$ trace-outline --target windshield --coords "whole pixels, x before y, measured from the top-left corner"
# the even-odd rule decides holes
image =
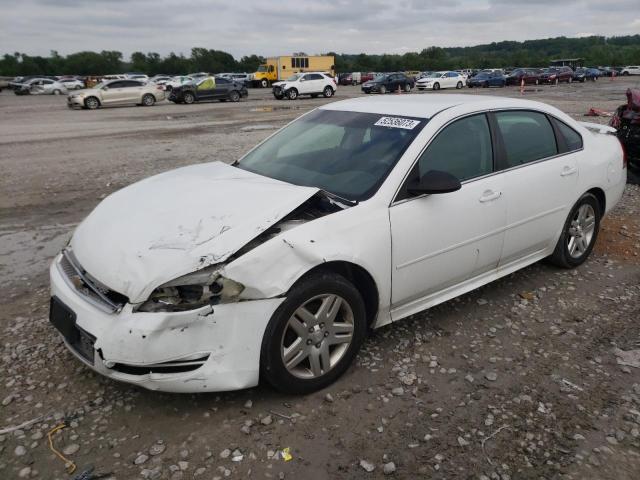
[[[298,80],[302,75],[300,74],[295,74],[286,79],[288,80],[287,81],[293,82]]]
[[[260,65],[257,70],[257,72],[267,72],[267,66],[265,65]]]
[[[398,160],[427,122],[427,119],[387,116],[380,114],[340,111],[316,110],[302,117],[277,133],[240,160],[238,167],[255,173],[297,185],[316,187],[350,200],[365,200],[374,194]]]
[[[108,85],[110,81],[102,81],[94,86],[93,88],[98,89],[102,88]]]
[[[378,74],[380,75],[376,75],[375,80],[380,81],[384,80],[387,76],[386,74]]]

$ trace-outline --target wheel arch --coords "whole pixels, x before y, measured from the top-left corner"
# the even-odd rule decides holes
[[[598,187],[594,187],[584,193],[589,193],[594,195],[596,198],[598,202],[599,206],[601,210],[601,215],[604,215],[606,210],[606,196],[605,191]]]
[[[295,281],[289,291],[305,279],[312,275],[324,272],[329,272],[338,274],[349,280],[358,291],[362,297],[365,305],[368,326],[372,326],[376,320],[379,307],[379,292],[375,281],[372,276],[366,269],[361,266],[351,262],[339,260],[333,260],[315,266],[306,272]]]

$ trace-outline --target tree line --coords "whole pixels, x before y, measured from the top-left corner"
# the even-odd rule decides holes
[[[433,46],[417,52],[408,52],[404,54],[384,54],[380,55],[325,53],[336,56],[336,68],[337,72],[368,71],[446,70],[444,69],[520,66],[546,66],[554,58],[583,58],[586,65],[631,65],[640,63],[640,35],[613,37],[593,36],[578,38],[561,37],[520,42],[506,41],[468,47],[456,47],[444,48]],[[211,73],[230,72],[252,72],[266,59],[257,55],[242,56],[238,61],[231,54],[219,50],[203,48],[192,48],[189,56],[173,53],[163,56],[154,52],[134,52],[127,61],[121,52],[104,50],[100,52],[84,51],[64,56],[53,50],[48,57],[30,55],[23,53],[4,54],[0,61],[0,76],[77,74],[82,75],[101,75],[133,71],[154,75],[159,73],[174,74],[202,71]]]

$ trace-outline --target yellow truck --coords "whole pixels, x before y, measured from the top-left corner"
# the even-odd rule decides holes
[[[334,56],[283,56],[267,58],[266,63],[259,66],[256,72],[252,73],[251,85],[265,88],[269,86],[274,82],[286,79],[295,73],[312,71],[317,72],[325,72],[335,77],[335,61]]]

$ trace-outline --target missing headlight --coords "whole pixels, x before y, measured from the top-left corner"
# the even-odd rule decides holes
[[[193,273],[167,283],[155,289],[146,301],[139,306],[135,311],[144,312],[177,312],[197,309],[207,305],[216,305],[222,303],[228,303],[236,301],[244,289],[244,285],[221,276],[217,271],[210,269],[205,270]]]

